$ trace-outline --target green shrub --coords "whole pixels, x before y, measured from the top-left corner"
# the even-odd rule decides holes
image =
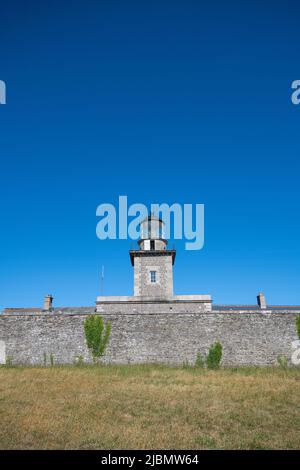
[[[220,366],[221,361],[222,357],[222,345],[218,342],[215,343],[215,344],[210,347],[206,360],[207,368],[212,369],[218,369]]]
[[[88,347],[91,353],[93,358],[93,362],[95,363],[97,359],[103,356],[110,337],[111,325],[108,320],[105,325],[101,315],[89,315],[84,323],[84,329],[86,341]]]
[[[285,370],[286,369],[288,368],[288,358],[285,358],[287,357],[281,355],[277,357],[277,363],[280,368]]]
[[[12,356],[8,356],[6,357],[5,366],[8,367],[12,367],[13,365],[13,358]]]
[[[205,366],[205,358],[200,354],[202,353],[198,352],[196,357],[195,366],[195,367],[200,368],[204,368]]]
[[[296,328],[299,339],[300,339],[300,314],[298,314],[296,318]]]
[[[55,363],[55,357],[51,352],[50,357],[50,366],[53,367]]]
[[[51,353],[49,356],[49,363],[52,368],[55,364],[55,358],[54,354]],[[46,352],[44,352],[43,355],[43,362],[45,367],[47,366],[48,360],[48,356]]]

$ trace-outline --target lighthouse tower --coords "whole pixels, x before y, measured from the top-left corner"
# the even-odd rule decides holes
[[[173,269],[176,253],[175,249],[171,250],[167,249],[167,241],[165,237],[164,222],[155,215],[151,214],[140,223],[140,238],[138,242],[138,249],[129,252],[132,265],[134,268],[134,296],[143,297],[151,297],[159,299],[167,299],[173,297]]]
[[[151,214],[140,223],[140,238],[137,243],[136,249],[130,250],[129,253],[134,272],[134,296],[98,296],[96,300],[96,312],[104,314],[112,314],[116,315],[115,320],[120,315],[125,314],[136,315],[154,313],[194,313],[207,312],[212,310],[212,301],[210,295],[173,295],[173,267],[175,260],[176,253],[175,249],[168,249],[168,242],[165,232],[165,225],[162,219],[152,214]]]

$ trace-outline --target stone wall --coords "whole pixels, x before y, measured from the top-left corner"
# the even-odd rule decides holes
[[[275,311],[215,311],[208,313],[173,313],[169,311],[138,314],[134,313],[106,314],[102,316],[112,323],[111,337],[104,362],[121,363],[138,363],[144,362],[181,364],[186,361],[194,363],[198,351],[205,354],[211,344],[218,340],[223,344],[223,365],[268,365],[276,363],[277,355],[283,355],[290,358],[292,351],[291,342],[297,340],[295,324],[296,313]],[[56,310],[51,313],[31,314],[33,313],[0,315],[0,340],[5,342],[6,355],[12,357],[14,363],[43,364],[43,354],[53,354],[57,363],[73,363],[76,356],[82,355],[87,362],[90,358],[85,343],[83,325],[86,315],[94,312],[94,308]]]
[[[144,253],[142,257],[137,255],[134,259],[134,296],[141,296],[171,297],[173,294],[173,279],[172,258],[172,254],[168,254],[168,252],[151,254]],[[150,271],[156,271],[156,283],[151,283]]]
[[[211,301],[211,297],[207,295],[190,296],[173,296],[170,300],[166,299],[155,299],[152,297],[114,297],[97,297],[96,308],[98,313],[123,314],[150,314],[153,312],[164,314],[167,312],[175,314],[178,313],[201,313],[211,311],[212,306]]]

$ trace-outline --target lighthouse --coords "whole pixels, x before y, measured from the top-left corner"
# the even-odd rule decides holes
[[[172,298],[173,294],[173,266],[175,261],[176,249],[167,249],[168,241],[165,237],[164,221],[153,214],[151,214],[140,223],[140,237],[137,249],[129,251],[131,262],[134,269],[134,296],[141,297],[152,297],[158,299],[165,299]]]
[[[104,314],[114,314],[118,315],[126,314],[126,318],[129,322],[131,315],[146,314],[167,314],[188,313],[190,314],[208,312],[212,311],[212,301],[210,295],[174,295],[173,288],[173,268],[177,250],[168,248],[168,240],[166,234],[164,221],[156,215],[152,213],[141,221],[139,228],[139,237],[135,249],[129,250],[130,260],[133,267],[134,278],[133,295],[129,296],[97,296],[96,303],[96,312]]]

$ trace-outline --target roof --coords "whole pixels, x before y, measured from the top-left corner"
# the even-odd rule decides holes
[[[172,265],[174,265],[176,254],[176,250],[130,250],[129,253],[131,261],[132,266],[134,266],[134,258],[137,257],[141,256],[145,257],[154,256],[168,256],[168,255],[172,256]]]
[[[154,214],[152,212],[149,216],[142,220],[141,224],[142,224],[147,221],[151,221],[154,220],[158,221],[162,223],[164,223],[162,219]]]
[[[289,306],[282,305],[276,306],[278,305],[267,305],[266,308],[261,308],[257,305],[218,305],[212,304],[212,311],[218,311],[222,312],[229,311],[227,312],[234,311],[261,311],[259,312],[266,310],[281,313],[286,313],[284,312],[293,313],[300,313],[300,306],[293,306],[289,305]]]
[[[5,308],[1,314],[7,315],[32,314],[59,314],[76,314],[76,313],[80,314],[84,313],[89,314],[95,313],[96,309],[97,308],[88,306],[89,307],[61,307],[53,308],[49,310],[45,310],[38,308]]]

